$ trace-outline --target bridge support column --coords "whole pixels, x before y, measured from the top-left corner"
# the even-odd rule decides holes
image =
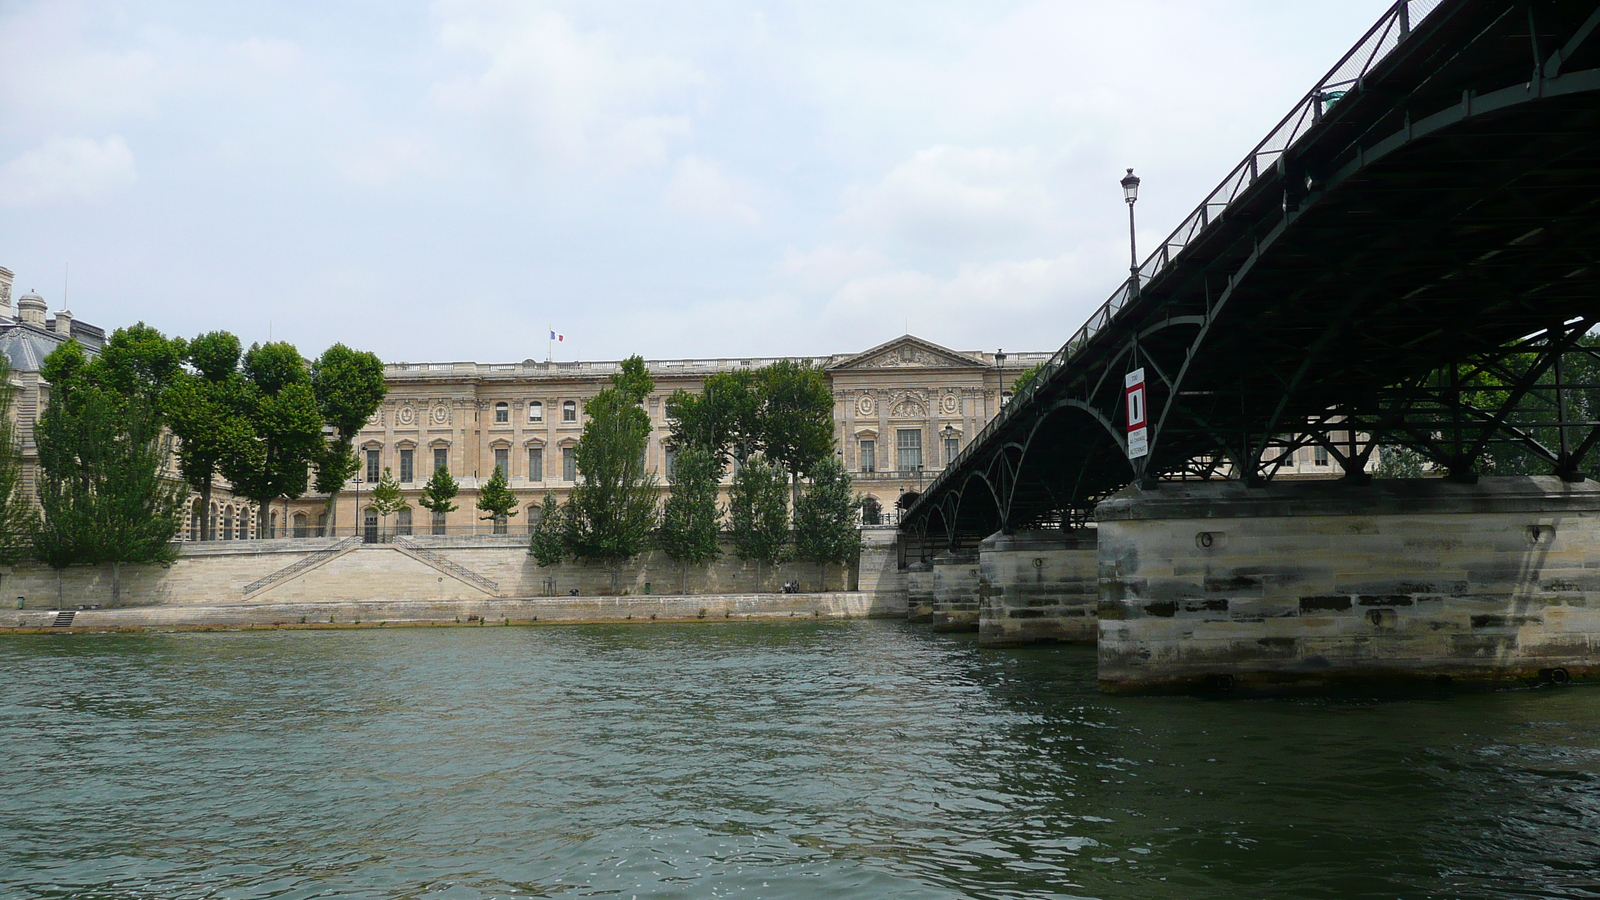
[[[933,561],[933,584],[932,625],[935,632],[976,632],[979,626],[979,552],[975,549],[946,552],[935,557]]]
[[[980,585],[979,644],[986,647],[1005,647],[1041,642],[1094,642],[1096,638],[1096,608],[1099,596],[1096,551],[1096,530],[1091,528],[1065,532],[1058,530],[1012,534],[997,533],[981,542],[979,552]]]
[[[925,561],[914,561],[909,563],[904,573],[904,579],[907,601],[907,617],[909,622],[924,623],[932,621],[934,593],[933,563]]]
[[[1102,690],[1275,690],[1324,687],[1353,682],[1503,685],[1600,680],[1600,484],[1563,482],[1556,477],[1500,477],[1465,486],[1434,479],[1378,481],[1364,487],[1335,482],[1283,483],[1248,489],[1235,482],[1170,484],[1151,490],[1126,490],[1099,505],[1099,679]]]

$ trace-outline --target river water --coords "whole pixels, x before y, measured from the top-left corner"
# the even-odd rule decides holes
[[[15,636],[0,642],[0,898],[453,898],[536,897],[827,898],[1085,897],[1110,898],[1600,897],[1600,693],[1578,688],[1467,695],[1291,700],[1102,697],[1095,689],[1092,649],[980,651],[968,636],[937,636],[899,622],[828,623]]]

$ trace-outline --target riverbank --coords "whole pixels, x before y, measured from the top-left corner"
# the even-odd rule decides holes
[[[837,618],[904,617],[905,607],[893,599],[863,592],[826,592],[796,594],[768,593],[704,595],[659,595],[460,600],[349,600],[163,605],[119,608],[50,610],[28,609],[0,613],[0,633],[217,630],[224,629],[323,628],[473,625],[585,624]]]

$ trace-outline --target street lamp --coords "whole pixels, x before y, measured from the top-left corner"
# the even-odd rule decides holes
[[[1004,401],[1004,384],[1003,365],[1007,355],[1002,349],[997,349],[995,356],[997,372],[997,389],[996,396],[997,398],[996,415]]]
[[[943,439],[946,458],[945,466],[947,467],[953,460],[954,454],[949,453],[948,449],[950,441],[955,438],[956,434],[955,430],[951,424],[947,423],[942,430],[941,435]]]
[[[1124,191],[1125,200],[1129,209],[1130,233],[1130,266],[1131,284],[1135,290],[1138,285],[1138,262],[1136,248],[1134,217],[1134,205],[1137,199],[1140,180],[1133,172],[1133,168],[1128,168],[1126,176],[1120,182]]]

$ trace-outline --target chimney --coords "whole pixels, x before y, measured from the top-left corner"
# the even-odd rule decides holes
[[[74,318],[72,313],[67,310],[62,310],[56,314],[51,323],[53,332],[66,337],[71,337],[71,328]]]
[[[30,292],[17,299],[18,316],[21,322],[43,329],[45,324],[47,306],[44,300],[36,293]]]

